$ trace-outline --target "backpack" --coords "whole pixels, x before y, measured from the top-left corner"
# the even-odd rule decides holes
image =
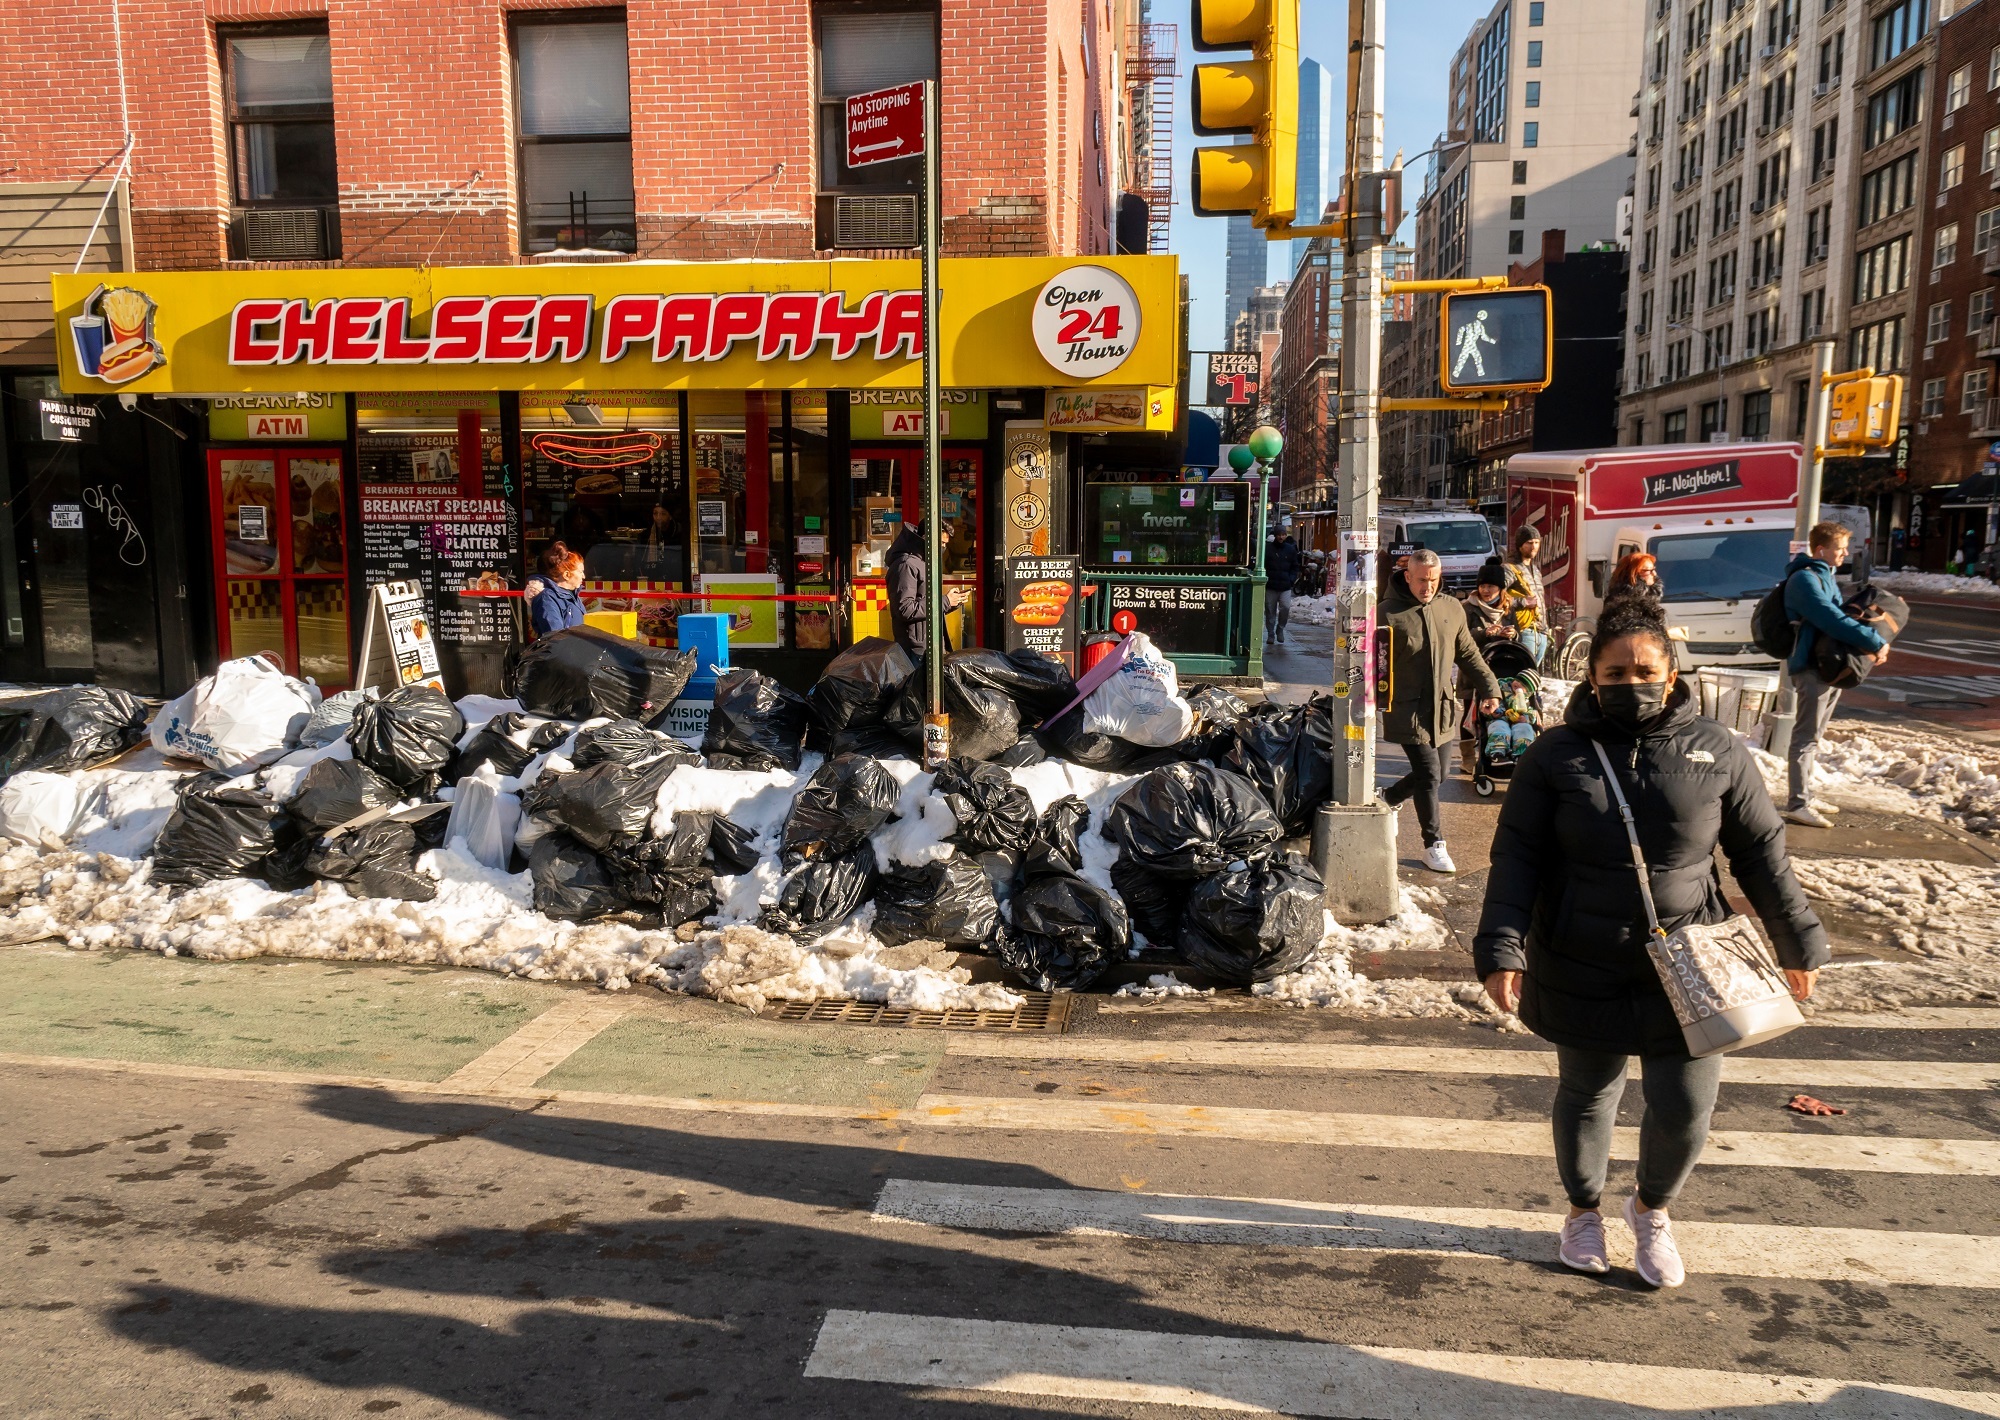
[[[1796,645],[1796,625],[1788,615],[1784,597],[1792,574],[1788,574],[1758,602],[1751,616],[1751,640],[1756,649],[1781,662],[1788,661]]]

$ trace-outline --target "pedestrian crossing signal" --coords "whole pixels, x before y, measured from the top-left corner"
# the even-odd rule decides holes
[[[1192,0],[1193,46],[1202,51],[1250,49],[1254,58],[1198,65],[1192,74],[1193,126],[1198,135],[1248,134],[1252,142],[1194,150],[1191,200],[1198,216],[1249,214],[1258,227],[1287,227],[1296,215],[1298,112],[1298,0]]]
[[[1888,375],[1850,379],[1834,384],[1829,395],[1829,417],[1825,440],[1828,449],[1881,449],[1893,446],[1899,436],[1903,386],[1902,376]]]
[[[1547,388],[1551,381],[1553,348],[1552,298],[1549,288],[1540,285],[1448,293],[1440,299],[1440,385],[1447,394],[1536,392]]]

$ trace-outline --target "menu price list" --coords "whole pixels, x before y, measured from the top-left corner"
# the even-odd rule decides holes
[[[440,644],[487,644],[512,641],[515,622],[506,598],[459,597],[466,589],[505,590],[512,585],[507,573],[514,563],[519,530],[511,504],[501,499],[467,499],[440,493],[416,492],[405,486],[364,486],[361,511],[361,551],[364,580],[368,585],[411,579],[422,586]]]

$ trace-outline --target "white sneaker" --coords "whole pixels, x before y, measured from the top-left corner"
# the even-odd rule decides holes
[[[1813,805],[1810,804],[1796,808],[1784,810],[1782,816],[1786,821],[1798,825],[1821,829],[1829,829],[1833,826],[1831,821]]]
[[[1830,817],[1840,812],[1839,806],[1823,799],[1812,799],[1810,803],[1810,807],[1821,814]]]
[[[1456,868],[1444,842],[1440,841],[1425,848],[1422,857],[1425,866],[1433,871],[1445,874],[1456,874]]]
[[[1609,1266],[1601,1212],[1592,1210],[1564,1220],[1560,1234],[1559,1259],[1565,1266],[1580,1272],[1599,1274],[1608,1272]]]
[[[1672,1233],[1670,1219],[1664,1210],[1638,1211],[1636,1195],[1627,1199],[1623,1213],[1636,1238],[1635,1261],[1640,1277],[1649,1285],[1659,1288],[1677,1288],[1685,1282],[1685,1269]]]

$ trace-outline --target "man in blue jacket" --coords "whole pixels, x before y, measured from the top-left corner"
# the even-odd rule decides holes
[[[1807,553],[1796,556],[1786,570],[1785,613],[1798,630],[1787,667],[1797,691],[1797,713],[1788,754],[1788,799],[1782,816],[1790,822],[1819,829],[1833,826],[1827,816],[1834,806],[1810,799],[1809,784],[1819,738],[1826,731],[1841,692],[1821,679],[1814,668],[1814,646],[1821,635],[1871,653],[1878,664],[1888,657],[1888,643],[1874,630],[1845,613],[1833,570],[1846,561],[1850,532],[1844,525],[1823,521],[1810,529]]]
[[[1302,553],[1294,539],[1290,520],[1282,520],[1267,544],[1265,562],[1267,581],[1267,644],[1283,644],[1297,585],[1302,569]]]

